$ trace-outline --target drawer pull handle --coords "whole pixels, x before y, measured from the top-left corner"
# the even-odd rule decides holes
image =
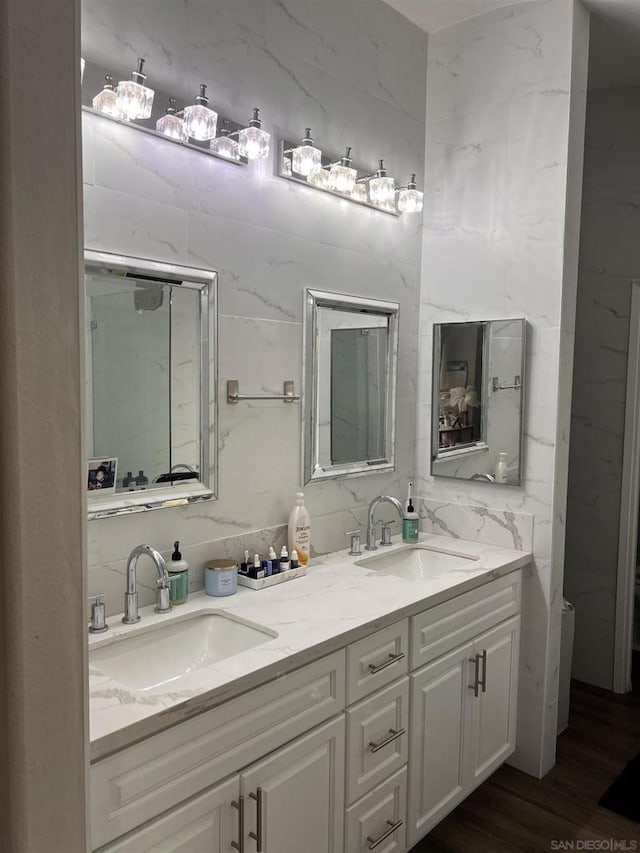
[[[255,795],[252,791],[249,795],[250,798],[256,801],[257,805],[256,809],[257,813],[256,824],[257,822],[257,834],[251,831],[248,833],[251,838],[256,841],[256,847],[257,853],[261,853],[263,844],[262,833],[263,796],[263,790],[261,787],[257,787]]]
[[[230,842],[232,847],[240,853],[244,853],[244,796],[240,796],[238,801],[232,801],[231,805],[238,810],[239,842],[233,841]]]
[[[369,742],[370,752],[375,753],[399,738],[406,733],[406,729],[402,728],[398,730],[389,729],[389,736],[379,743]]]
[[[382,663],[378,664],[369,664],[369,669],[371,674],[375,674],[383,670],[397,662],[402,661],[405,657],[405,653],[400,653],[396,654],[390,653],[388,659]]]
[[[474,696],[478,698],[479,692],[479,655],[475,655],[474,658],[470,658],[468,659],[470,663],[474,664],[475,670],[474,679],[474,683],[467,686],[474,691]]]
[[[484,694],[486,691],[487,665],[487,650],[483,648],[482,654],[478,656],[481,661],[482,659],[482,678],[478,680]]]
[[[366,840],[369,842],[368,850],[374,850],[381,844],[398,829],[403,825],[403,821],[399,820],[396,822],[390,820],[386,820],[389,827],[377,840],[368,835]]]

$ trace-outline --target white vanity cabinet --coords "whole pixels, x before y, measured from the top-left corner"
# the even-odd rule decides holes
[[[302,838],[306,853],[342,853],[344,785],[344,717],[341,716],[273,753],[268,757],[184,804],[172,809],[122,840],[101,848],[105,853],[228,853],[232,850],[260,850],[264,853],[299,853]]]
[[[439,614],[434,607],[432,627],[438,624],[439,617],[452,623],[448,634],[436,630],[437,640],[433,645],[439,651],[474,633],[478,625],[495,624],[411,673],[411,705],[409,783],[409,847],[415,844],[499,766],[515,749],[520,617],[520,572],[492,583],[483,598],[478,590],[463,596],[461,612],[475,612],[475,626],[452,613],[447,603]],[[423,615],[415,619],[413,627],[414,649],[419,648],[425,625]],[[491,611],[496,595],[501,601],[501,606]],[[505,613],[512,614],[504,621]]]
[[[102,853],[304,853],[405,853],[514,751],[519,647],[521,571],[514,572],[372,633],[338,651],[102,759],[91,766],[91,810],[92,850]]]

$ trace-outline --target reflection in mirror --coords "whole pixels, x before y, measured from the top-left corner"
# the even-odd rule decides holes
[[[519,485],[522,475],[522,418],[525,339],[525,320],[517,319],[434,325],[434,365],[431,475],[478,480],[493,483]]]
[[[394,464],[394,431],[398,304],[309,290],[306,295],[305,330],[305,382],[303,392],[305,411],[303,435],[305,482],[340,476],[353,476],[376,471],[392,469]]]
[[[97,490],[89,493],[89,517],[143,508],[157,508],[163,502],[182,496],[188,501],[212,496],[212,463],[216,454],[210,452],[211,416],[215,409],[213,369],[215,314],[215,273],[88,252],[85,271],[87,327],[86,366],[87,388],[87,452],[92,459],[117,459],[115,495],[101,496]]]

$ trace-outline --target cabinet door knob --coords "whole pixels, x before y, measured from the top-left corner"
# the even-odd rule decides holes
[[[371,752],[374,753],[380,750],[402,736],[406,733],[406,729],[402,728],[398,730],[390,729],[389,731],[390,735],[382,741],[378,743],[374,742],[369,742],[369,747]]]
[[[479,661],[480,655],[476,654],[473,658],[468,659],[470,663],[474,664],[475,670],[474,679],[474,683],[468,685],[468,689],[473,689],[475,698],[479,696]]]
[[[231,805],[238,810],[239,842],[231,841],[231,846],[240,853],[244,853],[244,796],[240,795],[238,801],[232,801]]]
[[[249,837],[256,841],[256,847],[257,853],[262,853],[263,845],[262,829],[263,817],[263,789],[258,785],[255,795],[252,791],[249,795],[250,798],[256,801],[257,819],[256,817],[257,829],[257,833],[250,831],[249,833]]]
[[[396,654],[390,653],[387,660],[379,664],[369,664],[369,669],[371,674],[375,674],[390,666],[395,663],[400,661],[404,659],[405,655],[404,653],[400,653]]]
[[[478,656],[482,661],[482,676],[479,680],[479,683],[482,689],[482,693],[486,693],[487,665],[487,650],[483,649],[482,653]]]
[[[403,821],[399,820],[395,822],[391,820],[387,820],[386,824],[390,827],[377,839],[373,839],[370,835],[366,839],[369,843],[368,850],[374,850],[381,844],[398,829],[403,825]]]

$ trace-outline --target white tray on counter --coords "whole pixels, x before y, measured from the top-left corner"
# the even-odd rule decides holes
[[[259,579],[254,579],[244,575],[238,574],[238,584],[255,590],[259,590],[268,587],[293,580],[306,575],[308,566],[299,565],[296,569],[292,569]]]

